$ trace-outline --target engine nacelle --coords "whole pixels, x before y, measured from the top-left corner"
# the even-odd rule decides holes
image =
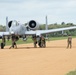
[[[28,25],[29,29],[34,30],[38,29],[39,28],[39,24],[34,20],[32,20],[28,22]]]
[[[9,21],[8,24],[9,29],[12,25],[12,22],[14,21]]]
[[[10,21],[8,22],[8,26],[9,28],[13,25],[18,25],[18,22],[15,20]]]

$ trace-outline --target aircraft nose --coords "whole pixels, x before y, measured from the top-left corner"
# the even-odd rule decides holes
[[[13,30],[12,32],[11,30],[11,34],[14,34]]]

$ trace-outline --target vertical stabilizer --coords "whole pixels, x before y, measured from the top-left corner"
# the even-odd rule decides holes
[[[8,22],[8,17],[6,17],[6,31],[9,31]]]

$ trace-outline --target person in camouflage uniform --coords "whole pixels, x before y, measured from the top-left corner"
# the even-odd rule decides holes
[[[41,35],[41,47],[46,47],[46,44],[45,37]]]
[[[36,49],[37,45],[37,42],[36,35],[32,35],[32,39],[34,42],[34,46]]]
[[[17,48],[16,41],[16,36],[13,34],[11,38],[12,42],[12,46],[8,49],[14,48]]]
[[[69,35],[67,40],[68,46],[67,44],[67,49],[68,47],[72,48],[72,37],[73,36]]]

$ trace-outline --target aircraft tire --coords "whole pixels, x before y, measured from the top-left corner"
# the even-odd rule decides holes
[[[5,48],[4,47],[4,43],[1,43],[1,49]]]

